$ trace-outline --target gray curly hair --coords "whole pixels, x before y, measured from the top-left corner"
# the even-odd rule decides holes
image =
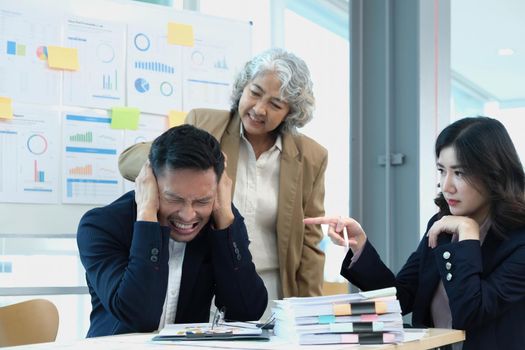
[[[263,52],[256,56],[246,63],[243,69],[237,76],[234,82],[231,98],[232,103],[231,108],[232,113],[237,112],[241,96],[246,85],[255,79],[257,76],[271,72],[275,73],[281,83],[280,94],[280,98],[288,103],[290,110],[283,122],[278,129],[281,132],[287,132],[296,133],[298,128],[302,127],[312,120],[315,103],[309,69],[303,60],[290,52],[278,48],[274,48]]]

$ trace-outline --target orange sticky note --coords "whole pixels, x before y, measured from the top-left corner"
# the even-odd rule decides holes
[[[193,27],[194,26],[180,23],[170,22],[168,25],[168,42],[169,44],[185,46],[194,47],[194,38]]]
[[[78,52],[77,48],[69,48],[54,46],[47,46],[48,56],[48,66],[55,69],[74,70],[74,71],[79,69]]]
[[[183,124],[187,113],[185,112],[178,111],[174,110],[170,110],[168,116],[168,122],[169,128],[177,126]]]
[[[111,129],[120,129],[137,130],[138,128],[140,114],[140,110],[138,108],[126,107],[113,107],[111,117]]]
[[[12,99],[10,98],[4,97],[0,97],[0,118],[5,119],[11,119],[13,118]]]

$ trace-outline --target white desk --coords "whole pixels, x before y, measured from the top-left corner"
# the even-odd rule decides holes
[[[247,349],[270,350],[288,350],[300,347],[299,346],[284,342],[278,338],[272,337],[271,342],[223,341],[207,341],[181,342],[166,344],[160,344],[149,342],[154,334],[130,334],[126,335],[113,336],[85,339],[68,343],[48,343],[6,348],[1,349],[24,350],[83,350],[87,349],[106,350],[175,350],[218,349]],[[301,349],[310,350],[332,350],[355,349],[380,350],[413,350],[430,349],[444,345],[450,344],[464,340],[465,336],[463,331],[444,329],[429,329],[423,338],[419,340],[397,344],[375,345],[353,345],[349,344],[304,346],[300,346]]]

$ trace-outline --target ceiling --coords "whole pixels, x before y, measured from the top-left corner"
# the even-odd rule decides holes
[[[454,75],[470,88],[477,89],[477,93],[485,97],[502,102],[515,103],[525,105],[525,1],[521,0],[451,0],[451,65]],[[499,56],[497,51],[504,48],[512,48],[515,54],[508,56]]]

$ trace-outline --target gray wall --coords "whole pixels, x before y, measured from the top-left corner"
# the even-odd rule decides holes
[[[446,60],[434,60],[433,50],[444,47],[439,53],[447,52],[450,43],[445,33],[439,33],[440,42],[433,41],[435,28],[438,32],[450,14],[445,0],[435,9],[432,1],[404,0],[352,0],[350,12],[351,74],[351,142],[350,215],[360,221],[368,236],[387,265],[395,272],[400,269],[411,252],[417,247],[423,227],[434,209],[431,202],[435,191],[435,175],[432,145],[437,131],[443,124],[442,119],[448,119],[447,73],[450,68]],[[430,202],[430,207],[425,206],[424,219],[420,219],[421,201]],[[402,164],[397,164],[394,155],[403,156]],[[434,27],[434,20],[438,18],[439,13],[439,26]],[[385,164],[380,164],[380,158],[386,159]],[[444,107],[437,113],[438,105]],[[437,76],[441,84],[435,84]]]

